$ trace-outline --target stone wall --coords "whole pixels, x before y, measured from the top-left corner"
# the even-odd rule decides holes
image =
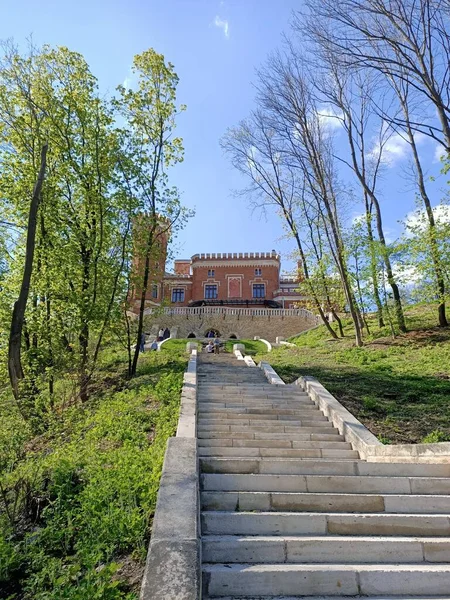
[[[302,316],[262,315],[205,314],[157,314],[145,316],[145,331],[149,333],[168,326],[170,330],[177,329],[176,338],[186,338],[192,333],[196,338],[205,336],[208,330],[213,329],[219,331],[220,337],[227,338],[235,335],[237,339],[253,339],[254,335],[275,342],[278,336],[287,338],[316,326],[316,323]]]

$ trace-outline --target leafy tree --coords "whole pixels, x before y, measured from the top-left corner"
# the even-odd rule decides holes
[[[176,105],[176,90],[178,83],[178,78],[171,63],[166,63],[164,57],[153,50],[148,50],[134,58],[132,70],[138,77],[137,89],[125,89],[122,85],[118,88],[119,96],[115,101],[115,106],[125,120],[124,131],[131,141],[133,161],[128,163],[127,179],[133,194],[137,199],[140,212],[145,225],[136,229],[140,244],[139,267],[135,272],[133,284],[138,296],[138,318],[135,349],[129,375],[135,375],[139,356],[139,350],[143,327],[146,296],[151,282],[152,266],[163,251],[165,238],[169,238],[182,225],[189,214],[181,205],[177,188],[170,186],[166,169],[183,160],[183,147],[181,138],[173,136],[176,115],[186,107]]]

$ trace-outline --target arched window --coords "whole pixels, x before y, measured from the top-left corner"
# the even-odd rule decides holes
[[[205,336],[207,338],[211,338],[220,337],[220,333],[218,330],[212,329],[210,329],[206,331]]]

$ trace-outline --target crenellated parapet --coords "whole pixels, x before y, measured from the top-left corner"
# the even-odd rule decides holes
[[[206,253],[196,254],[191,257],[192,263],[205,260],[271,260],[269,259],[280,261],[280,256],[275,250],[270,252],[256,252],[234,253]]]

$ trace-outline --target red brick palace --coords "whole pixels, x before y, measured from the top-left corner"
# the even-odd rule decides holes
[[[303,300],[298,290],[298,277],[281,277],[280,272],[280,257],[274,250],[273,252],[196,254],[189,259],[179,259],[174,261],[174,273],[169,273],[160,267],[159,273],[154,276],[147,295],[147,305],[184,306],[237,306],[248,307],[266,306],[274,308],[294,308]]]

